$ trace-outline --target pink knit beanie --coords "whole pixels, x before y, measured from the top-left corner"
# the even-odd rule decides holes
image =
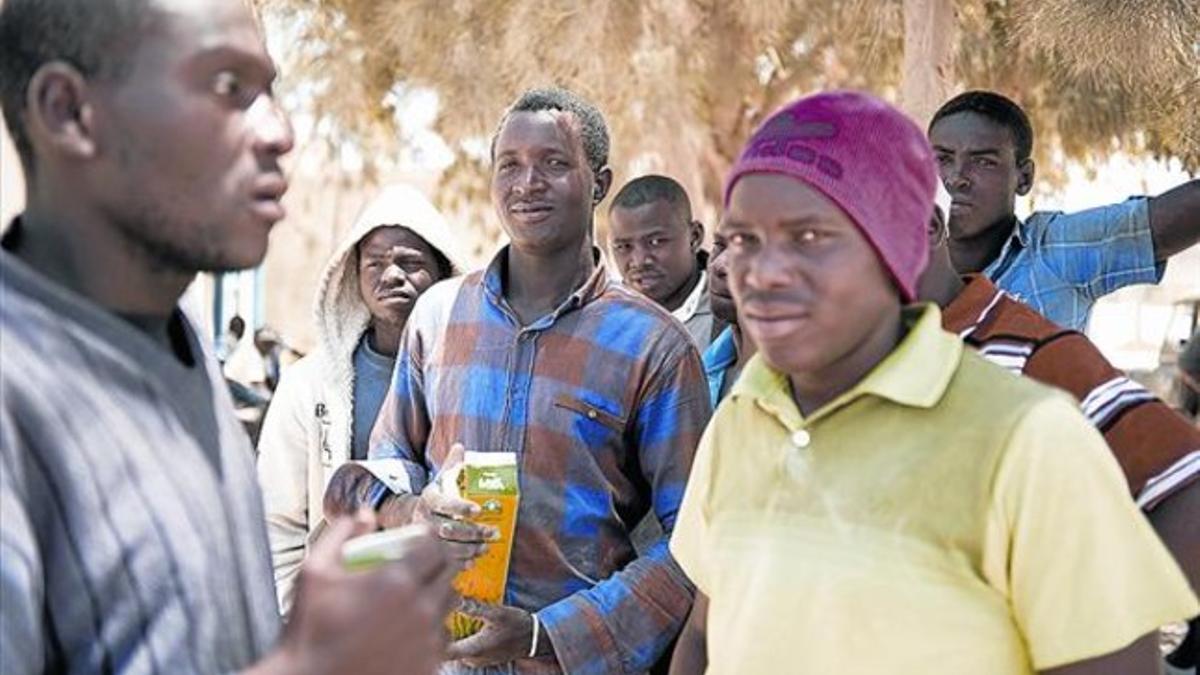
[[[779,173],[799,179],[835,202],[860,228],[897,284],[906,303],[915,299],[917,281],[928,261],[927,226],[933,212],[938,177],[933,153],[923,132],[908,117],[885,102],[863,93],[843,91],[819,94],[798,100],[775,112],[753,135],[729,174],[723,195],[726,208],[737,180],[751,173]]]

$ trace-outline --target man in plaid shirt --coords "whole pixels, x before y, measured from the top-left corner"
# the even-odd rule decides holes
[[[1156,197],[1137,197],[1115,204],[1073,213],[1037,212],[1021,223],[1014,214],[1016,196],[1028,194],[1033,184],[1035,165],[1031,158],[1033,131],[1027,116],[1016,103],[994,92],[969,91],[950,100],[933,116],[928,135],[936,153],[941,177],[953,199],[950,214],[950,249],[956,269],[963,274],[983,273],[995,284],[1059,325],[1075,330],[1085,331],[1094,301],[1127,285],[1159,283],[1168,258],[1200,241],[1200,180],[1193,180]]]
[[[591,104],[564,90],[527,91],[505,114],[493,143],[492,198],[510,242],[485,269],[432,288],[420,299],[409,321],[392,386],[373,431],[369,461],[344,468],[331,482],[325,501],[334,512],[366,503],[377,507],[385,524],[429,520],[470,559],[490,533],[460,518],[470,514],[468,505],[442,494],[430,480],[455,459],[447,456],[456,443],[470,450],[514,452],[518,455],[521,497],[504,607],[467,605],[487,623],[481,632],[451,645],[449,672],[542,672],[603,673],[648,671],[666,651],[690,609],[693,587],[666,550],[696,446],[711,411],[699,356],[682,325],[654,303],[610,279],[593,243],[593,211],[611,186],[607,133],[602,116]],[[664,536],[639,557],[634,551],[629,532],[651,510],[663,526]]]

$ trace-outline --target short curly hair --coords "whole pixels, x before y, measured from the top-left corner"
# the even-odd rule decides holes
[[[86,78],[118,80],[127,73],[141,33],[151,25],[155,13],[150,8],[151,0],[5,0],[0,5],[0,102],[5,120],[22,161],[28,170],[33,168],[32,149],[23,117],[27,89],[34,74],[46,63],[59,60],[71,64]]]
[[[625,184],[610,203],[610,212],[618,208],[634,209],[651,203],[664,202],[686,223],[692,221],[692,210],[686,190],[675,180],[667,176],[652,174],[638,177]]]
[[[1007,129],[1012,137],[1017,162],[1023,162],[1031,157],[1034,136],[1031,123],[1023,109],[1014,101],[998,93],[982,90],[975,90],[962,93],[943,104],[934,115],[929,125],[929,132],[943,118],[959,113],[968,112],[979,114]]]
[[[553,110],[570,113],[579,121],[581,141],[588,163],[593,172],[598,172],[608,164],[608,156],[610,144],[606,122],[602,114],[594,104],[568,89],[556,88],[537,88],[526,91],[505,111],[492,137],[490,154],[494,158],[496,141],[503,126],[514,113]]]

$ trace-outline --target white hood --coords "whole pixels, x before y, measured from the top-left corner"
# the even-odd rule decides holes
[[[382,226],[402,226],[417,234],[448,260],[455,275],[462,274],[466,268],[455,242],[455,234],[446,220],[421,192],[408,185],[398,184],[385,187],[365,208],[330,259],[317,290],[314,308],[319,342],[339,380],[352,378],[352,354],[372,318],[360,293],[355,246],[375,229]]]

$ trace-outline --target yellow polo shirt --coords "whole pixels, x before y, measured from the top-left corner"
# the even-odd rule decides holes
[[[1177,566],[1128,495],[1120,469],[1103,440],[1066,395],[988,364],[941,330],[939,310],[931,306],[906,309],[910,330],[898,347],[852,390],[805,419],[792,400],[788,380],[755,357],[716,413],[701,442],[670,547],[680,564],[710,601],[707,625],[709,666],[712,673],[763,673],[1026,674],[1117,651],[1159,626],[1200,613],[1197,600]]]

